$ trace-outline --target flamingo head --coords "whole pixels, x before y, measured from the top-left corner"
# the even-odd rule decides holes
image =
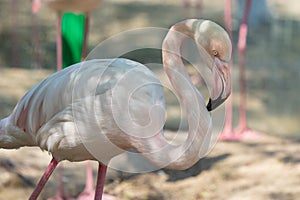
[[[220,105],[230,96],[231,92],[231,72],[229,67],[229,63],[231,58],[232,46],[230,38],[226,31],[220,26],[212,21],[206,20],[200,20],[199,27],[197,28],[196,37],[197,43],[201,45],[211,57],[213,61],[213,65],[208,65],[211,69],[213,77],[211,95],[207,107],[208,111],[212,111]]]

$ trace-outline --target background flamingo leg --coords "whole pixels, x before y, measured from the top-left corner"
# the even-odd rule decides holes
[[[236,134],[236,133],[233,129],[233,124],[232,126],[233,121],[232,112],[232,96],[233,95],[229,96],[225,104],[225,122],[223,131],[219,139],[222,141],[239,141],[243,138],[239,136],[241,135]],[[231,15],[232,11],[232,1],[230,0],[224,0],[224,4],[225,6],[224,11],[225,25],[226,29],[229,34],[231,41],[233,44],[232,35],[232,19]],[[230,64],[230,69],[232,75],[232,73],[233,62],[231,59]],[[234,53],[234,49],[231,51],[233,51],[232,54]]]
[[[92,199],[94,198],[95,192],[93,180],[93,171],[92,166],[90,161],[87,161],[86,170],[86,184],[85,188],[78,197],[77,200]]]
[[[49,200],[61,200],[66,199],[64,193],[64,188],[63,179],[64,169],[62,165],[62,164],[58,167],[59,177],[59,183],[58,190],[57,194],[53,197],[46,199]]]
[[[264,134],[259,132],[252,130],[247,127],[246,105],[247,96],[246,89],[246,52],[247,42],[248,24],[248,20],[250,12],[252,0],[247,0],[245,6],[244,14],[243,18],[242,23],[240,26],[239,33],[238,45],[239,59],[238,61],[240,73],[239,74],[240,97],[240,102],[239,111],[240,119],[236,134],[244,139],[256,138],[257,136]]]
[[[248,24],[248,20],[250,12],[251,4],[252,0],[247,0],[245,6],[244,15],[239,29],[238,48],[239,60],[238,58],[239,72],[239,85],[240,89],[239,96],[240,94],[239,113],[239,122],[238,127],[236,131],[233,130],[232,123],[232,97],[230,96],[227,101],[225,109],[226,109],[225,123],[223,131],[220,137],[220,140],[225,141],[239,141],[243,139],[255,138],[263,134],[256,131],[252,130],[247,127],[246,104],[247,97],[246,92],[246,52],[247,42]],[[232,20],[231,16],[232,10],[232,0],[225,0],[224,16],[225,18],[225,25],[231,39],[232,41]],[[232,60],[230,65],[232,70],[233,62],[232,64]]]
[[[197,0],[195,4],[196,12],[196,16],[200,18],[202,14],[203,2],[202,0]]]
[[[84,35],[82,48],[81,61],[84,61],[86,58],[87,54],[88,38],[89,30],[90,18],[88,12],[85,16],[84,31]]]
[[[63,60],[62,55],[62,32],[61,28],[62,20],[62,16],[61,12],[58,12],[57,15],[57,20],[56,27],[57,31],[56,36],[57,48],[56,46],[57,50],[57,71],[61,70],[62,68],[62,58]]]
[[[184,9],[188,9],[191,5],[190,0],[183,0],[182,4],[183,4]]]

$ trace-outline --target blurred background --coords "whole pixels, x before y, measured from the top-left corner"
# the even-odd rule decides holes
[[[113,195],[120,199],[191,199],[263,199],[286,200],[300,198],[300,108],[299,104],[300,92],[300,70],[299,66],[300,38],[300,3],[296,0],[253,0],[249,21],[246,62],[247,104],[247,120],[250,128],[266,134],[251,141],[233,142],[219,142],[211,153],[189,170],[178,172],[167,170],[138,175],[109,170],[105,192]],[[44,7],[36,14],[31,14],[31,2],[18,0],[1,0],[0,5],[0,117],[2,118],[10,114],[18,100],[36,83],[56,71],[56,30],[55,23],[56,15],[48,8]],[[203,0],[201,4],[196,0],[162,0],[103,0],[100,6],[92,12],[88,45],[88,52],[102,41],[120,32],[136,28],[151,27],[159,27],[168,28],[175,23],[186,18],[203,18],[213,20],[224,26],[224,2],[219,0]],[[23,148],[19,150],[0,150],[0,199],[27,199],[32,190],[32,186],[39,178],[51,157],[37,148]],[[75,196],[84,188],[84,163],[73,164],[65,162],[65,173],[66,195]],[[238,107],[239,103],[238,62],[237,50],[235,50],[233,61],[233,127],[237,127],[239,116]],[[233,39],[235,49],[245,1],[241,0],[233,0]],[[54,195],[58,184],[56,174],[42,193],[41,200]],[[170,133],[176,129],[180,115],[174,111],[165,127]],[[133,56],[137,59],[142,56],[147,57],[148,53],[140,52]]]

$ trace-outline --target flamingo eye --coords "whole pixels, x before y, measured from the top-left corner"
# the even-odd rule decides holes
[[[217,50],[213,50],[212,52],[214,56],[217,56],[218,55],[218,51]]]

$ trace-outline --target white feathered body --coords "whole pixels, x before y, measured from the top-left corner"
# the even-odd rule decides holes
[[[231,43],[228,35],[223,28],[212,22],[205,20],[190,19],[174,24],[163,41],[162,50],[163,66],[184,110],[186,111],[189,128],[187,139],[180,145],[170,144],[163,135],[163,127],[165,119],[165,104],[163,88],[160,82],[152,72],[143,65],[127,59],[115,59],[93,60],[77,64],[54,74],[38,84],[23,97],[9,117],[0,121],[0,148],[17,148],[23,146],[38,146],[42,149],[51,152],[57,161],[65,159],[72,161],[78,161],[92,159],[107,164],[111,158],[129,149],[133,149],[140,153],[158,167],[181,170],[189,168],[208,152],[216,140],[212,131],[212,119],[202,96],[191,81],[180,56],[180,47],[186,38],[191,38],[205,49],[204,55],[209,59],[213,58],[212,65],[207,65],[212,71],[212,95],[213,99],[208,107],[212,111],[230,95],[230,72],[227,67],[231,56]]]
[[[148,68],[141,64],[127,59],[102,59],[88,61],[74,65],[55,73],[39,83],[26,93],[23,98],[19,101],[11,115],[0,121],[0,148],[18,148],[22,146],[38,146],[42,149],[51,152],[54,157],[58,160],[80,161],[90,159],[95,159],[93,155],[87,150],[84,144],[95,139],[99,140],[103,142],[103,147],[107,143],[112,143],[122,150],[126,150],[132,147],[132,143],[137,141],[134,136],[142,137],[144,135],[131,135],[121,127],[130,125],[134,134],[146,134],[141,131],[139,132],[138,127],[146,125],[151,121],[149,113],[153,106],[158,105],[164,108],[164,96],[163,89],[159,81],[155,76]],[[164,112],[153,112],[154,118],[160,121],[164,116]],[[115,152],[108,156],[112,157],[119,152]]]

